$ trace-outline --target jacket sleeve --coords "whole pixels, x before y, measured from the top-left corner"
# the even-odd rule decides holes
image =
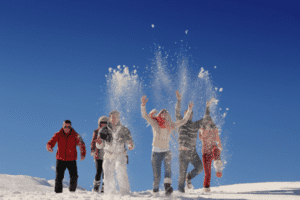
[[[151,124],[152,128],[153,127],[157,126],[157,122],[150,117],[148,115],[146,111],[146,107],[145,106],[141,106],[141,110],[142,116],[147,122]]]
[[[86,149],[85,144],[81,136],[77,133],[76,140],[76,145],[80,147],[81,156],[85,157],[86,155]]]
[[[124,127],[123,126],[124,130],[124,138],[126,143],[128,147],[131,146],[132,148],[133,150],[135,146],[135,145],[132,139],[131,133],[130,132],[128,128]]]
[[[95,152],[96,148],[96,142],[95,141],[97,137],[98,133],[99,132],[95,132],[94,130],[92,139],[91,144],[91,153]]]
[[[180,112],[181,108],[181,100],[177,100],[176,107],[175,108],[176,120],[178,121],[183,119],[183,118]]]
[[[190,117],[192,110],[189,109],[191,108],[189,108],[186,114],[182,120],[177,121],[174,123],[175,127],[179,127],[183,125],[187,122]]]
[[[46,148],[52,148],[50,149],[54,148],[54,147],[58,141],[58,133],[55,133],[51,139],[50,139],[46,145]]]

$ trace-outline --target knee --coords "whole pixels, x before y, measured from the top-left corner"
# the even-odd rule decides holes
[[[203,170],[203,166],[202,162],[200,163],[199,164],[196,170],[197,170],[197,174],[200,174]]]

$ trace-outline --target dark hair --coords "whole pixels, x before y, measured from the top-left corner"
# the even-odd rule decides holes
[[[69,120],[65,120],[64,123],[69,123],[71,126],[71,121]]]

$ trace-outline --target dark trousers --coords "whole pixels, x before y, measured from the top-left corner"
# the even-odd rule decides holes
[[[70,182],[69,189],[71,192],[75,192],[77,187],[78,174],[77,169],[77,164],[75,160],[73,161],[67,161],[57,160],[56,165],[56,169],[55,188],[55,192],[58,193],[62,193],[63,189],[63,185],[62,183],[64,176],[65,170],[68,169],[70,177]]]
[[[96,160],[95,161],[96,170],[95,181],[100,181],[101,177],[102,174],[102,179],[104,179],[103,166],[103,160],[98,159]]]

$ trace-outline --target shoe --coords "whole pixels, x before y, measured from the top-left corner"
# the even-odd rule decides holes
[[[172,194],[173,190],[173,188],[172,188],[170,183],[164,183],[165,191],[166,196],[168,196]]]
[[[189,189],[193,189],[194,188],[191,182],[191,179],[189,173],[186,177],[186,187]]]
[[[210,188],[209,187],[207,188],[204,187],[203,190],[203,192],[208,193],[206,192],[210,192]]]
[[[101,192],[102,193],[104,193],[104,183],[102,183]]]
[[[93,185],[94,183],[94,187],[92,191],[95,192],[99,192],[100,185],[100,181],[95,181],[94,179]]]
[[[157,197],[159,194],[159,189],[153,189],[153,196]]]
[[[216,176],[219,178],[223,177],[222,176],[222,172],[216,172]]]

